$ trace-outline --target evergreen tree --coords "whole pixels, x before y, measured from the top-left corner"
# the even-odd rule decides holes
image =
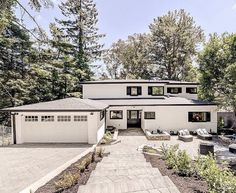
[[[98,29],[96,26],[98,20],[97,17],[98,15],[95,3],[91,0],[68,0],[59,6],[65,18],[60,20],[56,19],[60,33],[57,34],[57,37],[62,40],[63,40],[63,44],[54,44],[54,47],[64,54],[69,56],[71,66],[68,66],[68,70],[73,70],[73,76],[79,80],[77,81],[89,80],[93,74],[90,68],[90,64],[101,56],[103,44],[102,46],[99,42],[100,38],[105,35],[98,34]]]

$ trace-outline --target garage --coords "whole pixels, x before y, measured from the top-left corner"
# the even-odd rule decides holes
[[[30,143],[85,143],[94,144],[98,143],[103,136],[105,131],[105,119],[103,115],[105,111],[108,106],[106,104],[95,101],[89,99],[67,98],[58,100],[16,107],[4,109],[2,110],[6,111],[10,111],[12,118],[12,126],[13,140],[12,140],[15,144]]]

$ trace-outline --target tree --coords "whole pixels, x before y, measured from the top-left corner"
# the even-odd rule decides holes
[[[98,15],[95,3],[93,3],[93,0],[68,0],[59,6],[65,18],[60,20],[56,19],[60,33],[58,33],[58,38],[63,40],[63,44],[57,45],[55,43],[54,47],[61,50],[64,54],[69,56],[74,69],[73,72],[75,77],[77,77],[78,81],[89,80],[93,74],[89,66],[93,61],[97,59],[101,56],[102,50],[103,45],[99,43],[100,38],[104,36],[103,34],[98,34],[98,29],[96,26],[98,20],[97,17]]]
[[[200,97],[205,100],[214,101],[218,102],[221,107],[229,110],[234,112],[236,117],[236,55],[236,34],[228,34],[226,33],[220,36],[216,34],[210,35],[209,41],[204,45],[204,49],[199,53],[198,61],[199,65],[200,79]]]
[[[108,51],[104,58],[104,60],[108,74],[108,78],[109,77],[113,79],[123,79],[127,78],[136,79],[142,78],[140,79],[150,79],[152,75],[151,67],[150,62],[148,58],[148,43],[149,39],[148,35],[144,34],[135,34],[131,36],[129,36],[127,40],[120,40],[117,42],[112,44],[112,46]]]
[[[187,13],[183,10],[176,11],[172,12],[168,12],[165,16],[157,17],[154,21],[149,27],[151,32],[150,47],[150,55],[152,63],[155,64],[156,77],[157,76],[162,79],[179,80],[186,80],[189,71],[192,67],[192,60],[195,55],[197,50],[197,46],[203,41],[204,37],[203,31],[200,27],[196,25],[192,17]]]

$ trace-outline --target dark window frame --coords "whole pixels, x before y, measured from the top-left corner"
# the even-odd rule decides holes
[[[182,87],[167,87],[167,93],[172,94],[178,94],[182,93]],[[178,89],[178,91],[176,92],[171,92],[171,89]]]
[[[197,94],[198,91],[197,90],[198,90],[197,87],[186,87],[186,93],[191,94]],[[196,89],[196,91],[197,92],[191,92],[190,90],[192,89]]]
[[[101,111],[100,112],[100,121],[102,121],[105,117],[105,110]]]
[[[142,87],[140,86],[127,86],[127,95],[132,96],[137,96],[142,95]],[[132,94],[132,88],[136,88],[137,90],[137,94],[133,95],[135,94]]]
[[[164,86],[148,86],[148,95],[155,96],[163,96],[164,94]],[[162,88],[163,93],[161,94],[155,94],[153,93],[153,89],[154,87],[158,87]]]
[[[144,119],[153,120],[157,119],[156,118],[156,112],[152,111],[149,111],[145,112],[144,113]],[[154,113],[154,117],[149,116],[151,117],[147,117],[147,114],[149,113]]]
[[[116,119],[120,120],[123,119],[123,110],[110,110],[110,119]],[[112,118],[111,113],[115,111],[117,111],[121,112],[121,118],[115,117],[117,118]]]
[[[201,112],[197,111],[199,112],[188,112],[188,122],[198,123],[201,122],[211,122],[211,112],[207,111]],[[193,119],[193,114],[196,113],[194,114],[201,113],[206,113],[206,114],[205,117],[206,115],[206,120],[200,120],[198,121]]]

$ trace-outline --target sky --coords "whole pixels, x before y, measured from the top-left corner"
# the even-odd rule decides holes
[[[154,18],[164,15],[169,11],[172,11],[176,9],[185,9],[194,19],[197,24],[201,26],[207,36],[210,33],[236,32],[236,0],[94,0],[97,6],[99,17],[98,27],[100,33],[106,34],[106,37],[102,41],[108,49],[111,44],[119,39],[126,39],[130,34],[148,32],[148,26],[152,23]],[[52,0],[54,3],[54,8],[43,9],[39,12],[30,11],[40,25],[47,31],[49,23],[53,22],[55,17],[61,17],[60,11],[57,5],[61,0]],[[24,16],[26,25],[30,28],[34,26],[33,22]],[[27,5],[28,0],[21,0],[21,4]],[[19,14],[21,10],[17,9],[16,13]]]

